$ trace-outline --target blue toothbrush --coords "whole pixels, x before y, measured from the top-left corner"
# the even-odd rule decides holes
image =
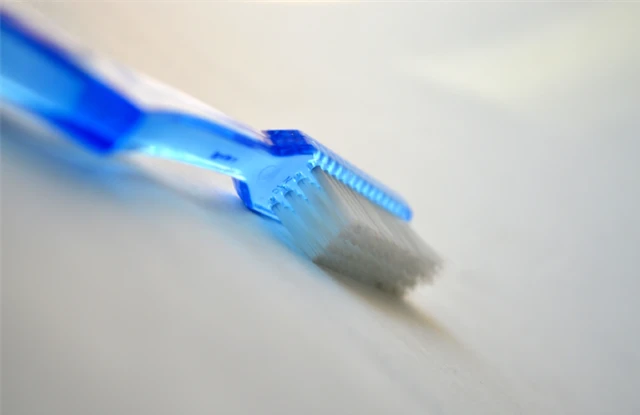
[[[187,163],[232,176],[237,193],[248,209],[281,222],[288,230],[299,247],[316,263],[394,293],[402,293],[421,282],[430,282],[439,267],[439,257],[407,226],[412,214],[407,203],[398,195],[299,130],[255,130],[182,93],[105,59],[82,47],[45,21],[34,15],[0,10],[1,50],[1,98],[5,103],[38,117],[89,150],[105,155],[126,151],[134,151]]]

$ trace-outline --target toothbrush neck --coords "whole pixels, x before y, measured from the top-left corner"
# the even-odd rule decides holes
[[[266,140],[255,133],[249,137],[227,127],[182,114],[178,115],[170,113],[148,113],[140,122],[127,141],[126,149],[133,150],[157,157],[175,160],[215,171],[242,180],[247,179],[247,173],[255,165],[273,157],[269,151],[270,145]]]

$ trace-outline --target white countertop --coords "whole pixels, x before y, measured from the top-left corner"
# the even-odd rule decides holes
[[[36,4],[36,8],[97,49],[177,87],[258,128],[301,128],[407,197],[415,212],[414,228],[447,259],[441,280],[397,302],[373,290],[331,277],[290,248],[280,228],[244,210],[226,178],[194,168],[145,160],[99,160],[3,118],[2,132],[2,409],[5,414],[416,414],[631,414],[640,412],[640,356],[640,149],[638,107],[640,51],[637,47],[639,6],[631,4],[382,3],[260,4],[105,2]]]

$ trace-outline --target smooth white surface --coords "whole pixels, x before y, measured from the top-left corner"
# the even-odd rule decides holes
[[[417,213],[413,227],[446,257],[447,268],[437,285],[416,292],[405,302],[393,302],[373,291],[330,277],[290,249],[276,227],[243,210],[222,178],[180,166],[134,159],[156,180],[124,161],[100,161],[62,147],[34,145],[14,123],[2,124],[2,409],[5,414],[391,413],[416,414],[608,413],[629,414],[640,412],[640,304],[640,185],[638,5],[630,4],[387,4],[349,4],[78,3],[37,4],[44,13],[93,46],[260,128],[300,127],[407,196]]]

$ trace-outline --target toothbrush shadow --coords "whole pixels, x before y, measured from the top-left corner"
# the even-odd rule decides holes
[[[462,346],[458,339],[442,324],[434,317],[424,310],[411,303],[405,298],[391,293],[385,292],[379,289],[352,279],[348,277],[323,268],[323,271],[334,279],[340,286],[346,290],[356,299],[366,304],[374,310],[383,314],[394,320],[403,322],[414,329],[419,329],[423,330],[422,334],[426,336],[429,340],[438,340]]]

